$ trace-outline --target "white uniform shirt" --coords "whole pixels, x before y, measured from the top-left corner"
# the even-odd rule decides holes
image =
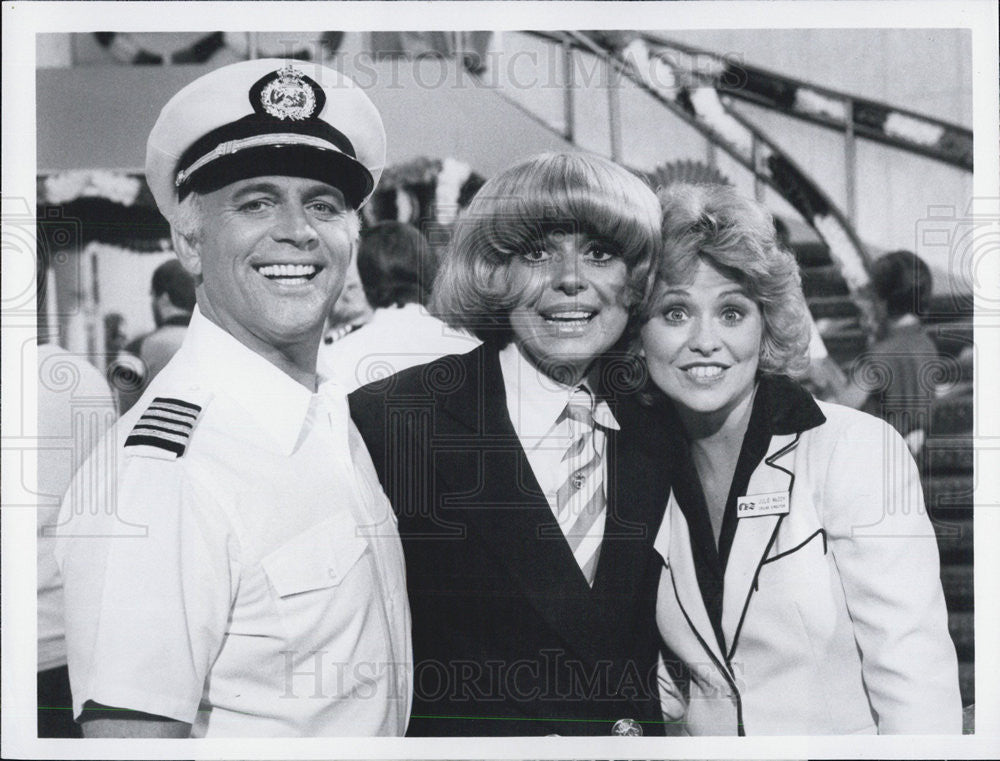
[[[260,736],[403,735],[408,720],[412,661],[404,563],[394,517],[359,434],[349,418],[345,400],[326,384],[315,395],[196,312],[182,348],[116,428],[116,439],[82,470],[64,503],[58,552],[65,584],[70,675],[76,716],[86,701],[160,715],[193,724],[192,736]],[[124,446],[129,433],[154,398],[173,398],[202,408],[181,458],[157,446]]]
[[[392,307],[376,309],[370,322],[331,344],[321,344],[317,363],[319,372],[342,387],[345,393],[413,366],[429,362],[448,354],[458,354],[470,351],[481,343],[480,339],[450,327],[432,315],[421,304],[409,303],[402,307]]]
[[[558,514],[557,505],[557,492],[577,467],[562,459],[573,440],[573,432],[570,419],[558,422],[575,389],[560,384],[538,371],[512,341],[498,353],[505,389],[506,399],[512,424],[538,483],[554,514]],[[594,429],[594,447],[602,455],[601,465],[605,486],[607,482],[606,435],[601,426],[617,430],[619,426],[606,402],[602,400],[595,406],[594,417],[601,425]],[[602,532],[605,516],[601,515],[594,527],[594,533]]]

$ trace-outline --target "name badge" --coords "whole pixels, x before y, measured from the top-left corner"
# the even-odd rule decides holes
[[[738,518],[784,514],[789,513],[789,494],[786,490],[780,492],[766,493],[739,497],[737,503],[737,514]]]

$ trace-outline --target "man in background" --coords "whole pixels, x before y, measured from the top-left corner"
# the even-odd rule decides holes
[[[424,235],[413,225],[397,221],[382,221],[362,230],[356,263],[360,278],[361,298],[369,310],[368,322],[333,343],[321,345],[318,363],[319,371],[349,392],[367,383],[383,378],[410,367],[428,362],[448,354],[460,354],[471,350],[482,342],[465,331],[451,328],[426,309],[437,268],[437,258]]]
[[[340,341],[368,323],[372,319],[373,309],[366,298],[358,270],[357,257],[353,256],[346,272],[344,286],[339,297],[334,303],[328,315],[323,340],[320,348],[321,366],[323,356],[337,352],[336,347]]]
[[[880,322],[877,340],[855,360],[850,376],[851,384],[840,401],[882,418],[903,435],[914,456],[922,449],[930,422],[930,409],[936,396],[933,371],[940,359],[937,348],[926,332],[920,318],[928,314],[933,287],[932,274],[927,264],[911,251],[898,250],[881,255],[872,265],[872,288],[878,300]]]
[[[130,341],[115,359],[112,378],[123,379],[122,371],[126,371],[131,382],[115,382],[119,392],[119,405],[122,413],[126,412],[134,405],[150,382],[163,368],[181,346],[195,306],[195,283],[191,276],[176,259],[171,259],[158,266],[153,275],[151,283],[151,307],[155,325],[155,330]]]
[[[195,283],[190,274],[186,272],[180,262],[172,259],[160,265],[154,272],[151,283],[151,304],[156,330],[131,342],[125,348],[141,358],[148,369],[148,379],[152,380],[180,347],[195,306]]]

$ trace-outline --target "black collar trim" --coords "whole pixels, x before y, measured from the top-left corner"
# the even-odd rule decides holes
[[[790,435],[802,432],[822,425],[826,419],[813,397],[795,381],[785,375],[762,375],[759,380],[757,395],[759,402],[766,405],[771,435]]]

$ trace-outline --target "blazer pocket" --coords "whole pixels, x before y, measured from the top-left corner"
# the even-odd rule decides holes
[[[817,582],[816,573],[826,565],[824,557],[827,553],[826,536],[825,530],[821,528],[810,535],[795,543],[787,549],[779,551],[762,562],[757,578],[756,587],[758,592],[777,586],[800,586],[807,587]]]
[[[269,581],[278,597],[285,598],[307,592],[339,586],[362,556],[367,546],[367,541],[356,534],[356,527],[353,521],[329,519],[295,536],[261,559],[261,563]]]

